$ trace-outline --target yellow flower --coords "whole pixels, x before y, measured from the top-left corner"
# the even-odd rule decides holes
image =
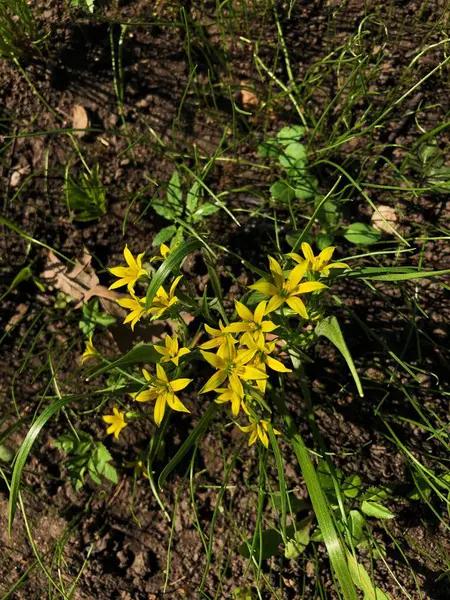
[[[308,267],[308,262],[306,261],[296,266],[290,273],[286,280],[282,268],[276,260],[269,256],[270,270],[272,275],[273,283],[267,281],[261,280],[248,287],[271,297],[266,309],[266,314],[276,310],[286,302],[291,309],[305,319],[309,318],[307,312],[305,305],[298,295],[315,291],[327,287],[323,284],[318,282],[306,282],[300,284],[300,280],[304,277]]]
[[[117,302],[121,307],[129,309],[131,312],[127,316],[123,322],[125,324],[131,321],[131,327],[133,331],[137,322],[144,316],[146,312],[145,307],[145,298],[139,298],[134,295],[134,293],[131,293],[132,298],[126,298],[117,300]]]
[[[151,307],[149,308],[149,312],[153,313],[152,320],[156,319],[161,317],[163,313],[176,303],[178,299],[175,295],[175,290],[178,284],[182,278],[181,274],[174,281],[170,287],[169,294],[165,291],[163,286],[160,286],[153,300]]]
[[[91,334],[89,337],[88,341],[85,342],[85,350],[82,355],[81,360],[82,365],[86,360],[87,360],[91,358],[96,358],[94,359],[100,358],[101,354],[95,348],[93,344],[92,339],[93,335]]]
[[[182,378],[170,381],[163,367],[159,363],[156,366],[156,377],[152,377],[146,369],[142,370],[144,376],[147,381],[151,383],[148,389],[131,395],[133,399],[139,402],[144,402],[156,400],[154,412],[154,418],[155,422],[159,427],[164,416],[166,404],[175,411],[184,412],[190,412],[182,403],[175,393],[185,388],[193,380]]]
[[[245,433],[250,433],[249,441],[248,442],[248,446],[252,445],[259,439],[267,449],[269,444],[269,440],[267,434],[269,424],[270,426],[270,421],[259,419],[261,420],[256,419],[250,415],[249,417],[250,424],[246,426],[242,426],[238,425],[241,430]],[[273,428],[273,433],[276,435],[280,435],[279,431]]]
[[[273,331],[278,327],[271,320],[263,320],[268,302],[264,301],[260,302],[253,313],[245,305],[238,301],[235,301],[236,310],[242,322],[233,323],[226,327],[226,331],[234,333],[247,333],[257,340],[259,345],[264,345],[265,334]]]
[[[241,350],[237,351],[233,345],[231,352],[222,357],[213,353],[201,351],[202,355],[217,371],[206,383],[200,391],[200,395],[218,389],[224,381],[228,378],[230,387],[240,396],[244,395],[243,386],[241,380],[246,381],[264,379],[268,376],[254,367],[247,365],[255,354],[255,350]]]
[[[271,369],[277,372],[287,373],[293,371],[288,368],[280,361],[270,356],[273,352],[277,342],[268,342],[261,347],[250,336],[244,337],[248,334],[244,334],[242,341],[246,345],[251,349],[255,350],[255,354],[250,364],[264,373],[266,373],[266,365]],[[256,381],[257,386],[261,393],[265,393],[267,381],[266,379]]]
[[[109,270],[113,276],[121,278],[112,284],[109,289],[115,289],[127,285],[128,289],[130,293],[134,292],[134,285],[141,276],[148,276],[146,271],[142,267],[142,258],[145,253],[139,254],[135,259],[126,245],[124,251],[124,257],[128,266],[126,267],[120,266],[109,269]]]
[[[125,419],[125,413],[119,411],[117,407],[113,407],[113,415],[107,415],[103,416],[103,420],[110,425],[106,432],[108,435],[112,433],[117,440],[121,431],[121,430],[127,426]]]
[[[220,329],[215,329],[206,324],[205,325],[205,329],[212,337],[212,339],[200,345],[199,348],[207,350],[218,348],[217,354],[220,356],[226,355],[232,352],[232,347],[238,342],[229,331],[228,333],[228,328],[223,325],[222,321],[219,321],[219,325]]]
[[[168,335],[166,335],[165,340],[165,346],[154,345],[154,347],[159,353],[163,355],[160,362],[165,362],[172,361],[178,367],[180,357],[190,353],[189,349],[184,347],[179,349],[179,344],[178,339],[176,335],[172,338]]]
[[[329,277],[329,270],[333,268],[349,269],[350,268],[346,263],[340,262],[329,264],[330,261],[335,250],[335,247],[329,247],[321,251],[319,255],[316,258],[311,247],[308,243],[304,242],[300,245],[305,258],[304,260],[298,253],[292,253],[286,254],[295,261],[300,264],[307,261],[309,270],[317,272],[326,277]]]
[[[167,257],[172,251],[165,243],[161,244],[159,249],[160,253],[160,256],[155,256],[150,259],[150,262],[159,261],[164,261]]]
[[[216,403],[221,404],[228,402],[231,402],[232,414],[235,417],[237,417],[241,408],[246,412],[247,412],[246,406],[244,400],[244,395],[237,392],[230,385],[226,388],[217,388],[216,391],[219,392],[219,396],[215,400]]]

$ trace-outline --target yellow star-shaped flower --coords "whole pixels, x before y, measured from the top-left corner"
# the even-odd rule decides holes
[[[243,388],[242,381],[265,379],[267,375],[254,367],[247,365],[251,360],[255,354],[255,350],[241,350],[237,351],[233,345],[231,352],[223,357],[209,352],[200,351],[202,355],[217,371],[206,383],[200,391],[200,395],[218,389],[227,378],[231,387],[238,395],[243,396],[244,392]]]
[[[300,264],[307,262],[308,265],[307,269],[311,271],[316,272],[326,277],[329,276],[330,269],[336,268],[345,269],[351,268],[345,263],[341,262],[337,262],[329,264],[336,247],[328,247],[321,251],[319,255],[316,258],[311,247],[307,242],[302,242],[301,248],[305,258],[303,259],[298,253],[292,253],[286,254],[296,262]]]
[[[238,425],[241,430],[245,433],[250,433],[249,441],[248,442],[248,446],[252,445],[259,439],[266,448],[268,448],[269,442],[267,433],[270,421],[261,419],[257,419],[249,415],[249,425],[245,426]],[[273,428],[273,433],[276,435],[280,435],[279,431]]]
[[[225,328],[225,331],[236,333],[248,333],[260,345],[264,345],[265,334],[273,331],[278,327],[271,320],[263,320],[267,306],[267,302],[265,301],[260,302],[253,313],[242,303],[238,301],[235,301],[236,312],[237,312],[242,321],[231,324]]]
[[[127,316],[123,322],[125,324],[131,321],[131,327],[133,331],[137,322],[146,314],[145,303],[145,298],[139,298],[132,293],[131,294],[132,298],[126,298],[117,300],[117,302],[121,307],[126,308],[131,311]]]
[[[178,298],[175,295],[175,291],[177,286],[182,278],[181,274],[174,281],[171,286],[168,295],[163,286],[160,286],[153,300],[152,304],[149,309],[149,312],[152,313],[152,320],[160,318],[163,314],[177,302],[178,302]]]
[[[326,288],[324,284],[317,282],[309,282],[299,283],[305,275],[308,268],[308,262],[305,261],[294,268],[286,279],[280,264],[275,259],[269,256],[270,269],[272,277],[272,282],[265,280],[261,280],[248,287],[271,297],[266,308],[266,314],[276,310],[285,303],[295,312],[305,319],[307,319],[308,315],[305,304],[298,296],[301,294],[307,293]]]
[[[89,337],[88,341],[85,342],[85,350],[82,355],[81,360],[82,365],[86,360],[93,358],[95,359],[100,358],[101,355],[99,351],[96,350],[94,346],[92,340],[93,336],[92,333]]]
[[[220,320],[219,323],[219,329],[215,329],[206,324],[205,323],[205,328],[212,338],[199,346],[200,349],[207,350],[218,348],[217,355],[223,356],[232,352],[232,348],[237,342],[237,341]]]
[[[129,292],[134,293],[134,286],[140,277],[148,276],[146,271],[142,267],[142,258],[145,253],[139,254],[135,259],[126,244],[124,251],[124,256],[127,267],[122,266],[114,267],[108,270],[116,277],[120,279],[112,284],[109,289],[115,289],[127,285]]]
[[[103,421],[110,425],[106,430],[107,435],[113,434],[116,439],[118,439],[119,435],[123,428],[127,426],[125,419],[125,413],[119,411],[117,407],[113,407],[113,415],[107,415],[103,416]]]
[[[154,411],[154,419],[157,426],[161,425],[165,412],[166,404],[175,411],[184,412],[190,412],[182,403],[175,393],[182,390],[190,384],[192,379],[182,378],[174,380],[169,379],[163,367],[159,363],[156,366],[156,377],[152,377],[150,373],[145,369],[142,370],[144,377],[150,384],[149,388],[141,392],[131,394],[132,398],[139,402],[144,402],[156,400]]]
[[[156,350],[162,355],[161,362],[166,362],[171,361],[177,366],[179,365],[179,361],[181,357],[191,352],[189,349],[184,347],[179,348],[179,343],[178,339],[176,335],[172,338],[168,335],[166,335],[165,340],[165,346],[154,345],[155,350]]]

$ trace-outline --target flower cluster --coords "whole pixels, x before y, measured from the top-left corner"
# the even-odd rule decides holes
[[[307,306],[314,306],[314,297],[327,287],[319,278],[329,276],[331,268],[348,269],[345,263],[330,263],[335,248],[326,248],[316,258],[309,244],[303,243],[301,247],[303,257],[295,253],[286,254],[285,260],[297,263],[290,269],[284,270],[278,261],[269,256],[269,273],[248,288],[267,298],[251,303],[254,294],[250,295],[250,306],[235,299],[236,321],[226,325],[220,320],[218,329],[205,324],[205,329],[211,338],[199,346],[201,357],[216,370],[202,388],[199,394],[216,393],[215,402],[222,404],[230,403],[232,417],[237,420],[243,415],[249,422],[245,425],[237,424],[242,431],[249,434],[249,446],[259,440],[267,448],[269,444],[269,433],[280,434],[271,425],[269,403],[264,399],[270,370],[280,373],[293,372],[280,359],[284,342],[277,332],[286,328],[288,318],[300,318],[300,325],[309,318]],[[154,419],[157,426],[161,425],[167,406],[177,412],[189,412],[177,394],[191,383],[192,379],[178,377],[181,359],[192,352],[189,348],[180,347],[178,336],[165,336],[164,345],[153,345],[159,357],[154,376],[144,368],[142,372],[145,382],[142,389],[129,395],[137,402],[154,402]],[[137,281],[150,278],[142,266],[143,253],[134,258],[126,246],[123,255],[128,266],[111,268],[111,273],[120,278],[110,288],[127,286],[130,297],[117,300],[121,306],[131,310],[123,323],[131,323],[132,328],[143,317],[159,318],[179,301],[175,293],[182,276],[175,277],[168,292],[161,285],[150,307],[146,308],[145,299],[137,296],[134,289]],[[115,407],[113,415],[106,415],[103,420],[111,426],[106,430],[117,438],[126,425],[125,414]],[[102,356],[93,346],[91,336],[81,361]],[[158,260],[166,258],[170,252],[169,248],[162,244]]]
[[[129,293],[131,297],[117,300],[117,303],[122,307],[130,311],[124,321],[125,324],[130,323],[133,330],[137,322],[146,316],[151,316],[152,320],[158,319],[178,301],[175,291],[183,276],[179,276],[173,281],[168,293],[163,286],[159,287],[150,307],[146,308],[145,296],[140,298],[135,294],[134,287],[139,280],[150,279],[146,270],[142,268],[142,258],[144,253],[138,255],[135,260],[127,246],[125,246],[124,252],[124,256],[127,267],[120,266],[110,269],[110,272],[119,279],[110,286],[110,289],[115,289],[126,285]],[[170,249],[163,244],[159,250],[163,259],[170,253]]]

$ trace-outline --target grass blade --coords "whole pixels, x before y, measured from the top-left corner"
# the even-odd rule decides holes
[[[15,459],[11,483],[9,506],[8,525],[8,534],[11,535],[12,527],[16,510],[18,495],[22,473],[29,454],[36,439],[44,426],[47,422],[55,413],[68,404],[73,401],[73,397],[69,396],[58,399],[45,409],[32,425],[19,449],[18,453]]]

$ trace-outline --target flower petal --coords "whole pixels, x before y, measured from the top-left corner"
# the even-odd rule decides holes
[[[252,326],[250,323],[246,322],[235,322],[237,323],[232,323],[226,327],[226,332],[235,333],[240,333],[245,332],[250,330]]]
[[[181,275],[175,279],[170,288],[169,295],[170,299],[174,297],[175,290],[176,288],[183,276]]]
[[[245,369],[245,373],[241,375],[241,379],[246,380],[244,381],[251,380],[258,380],[265,379],[269,376],[267,374],[256,368],[251,366],[246,366]]]
[[[258,425],[257,429],[258,431],[258,436],[260,440],[267,449],[269,445],[269,443],[268,437],[265,431],[262,427]]]
[[[313,251],[311,247],[307,242],[302,242],[301,247],[302,251],[307,261],[313,262],[315,257]]]
[[[293,292],[295,295],[300,294],[307,293],[326,288],[327,287],[325,284],[318,282],[304,282],[306,283],[299,284]]]
[[[249,289],[257,291],[269,296],[275,296],[278,292],[278,288],[274,285],[264,280],[260,280],[249,287]]]
[[[269,301],[266,310],[266,315],[278,309],[286,300],[286,298],[278,295],[274,295]]]
[[[317,258],[318,258],[319,263],[324,266],[330,261],[335,250],[335,248],[336,247],[330,246],[321,251]]]
[[[156,368],[157,378],[159,381],[162,381],[167,383],[169,381],[166,373],[164,369],[160,364],[156,364]]]
[[[171,408],[176,411],[181,412],[189,413],[189,411],[175,394],[168,394],[167,397],[167,401],[170,407]]]
[[[201,353],[204,359],[215,368],[218,369],[224,369],[226,366],[225,360],[217,355],[213,353],[201,351]]]
[[[265,314],[267,303],[266,301],[261,301],[257,306],[254,313],[254,317],[253,318],[255,323],[256,323],[261,326],[261,323]]]
[[[154,419],[157,426],[160,426],[164,416],[166,403],[167,398],[168,394],[164,393],[158,396],[155,406],[154,411]]]
[[[300,256],[299,254],[295,253],[289,253],[285,255],[292,259],[299,264],[303,263],[305,259]]]
[[[228,376],[224,370],[219,370],[209,379],[200,391],[199,394],[203,394],[218,389]]]
[[[109,269],[109,272],[116,277],[122,278],[126,278],[130,276],[130,270],[128,267],[118,266],[119,267],[114,267]]]
[[[266,356],[266,363],[269,368],[278,372],[282,372],[286,373],[288,372],[292,372],[292,370],[288,368],[281,362],[280,361],[269,356]]]
[[[236,300],[235,301],[235,305],[236,311],[239,316],[242,320],[253,321],[254,319],[252,312],[242,303]]]
[[[128,248],[127,244],[124,249],[124,257],[126,262],[129,266],[131,268],[139,271],[139,267],[137,263],[132,254]]]
[[[285,280],[283,271],[280,264],[272,257],[268,255],[269,263],[269,267],[277,287],[280,288],[283,286]]]
[[[305,305],[301,299],[297,297],[293,296],[288,298],[286,302],[287,302],[288,306],[303,318],[308,320],[308,314]]]
[[[288,279],[292,287],[294,287],[298,285],[300,281],[305,275],[308,268],[308,261],[304,261],[296,266],[291,272]]]
[[[174,392],[179,391],[185,388],[193,381],[192,379],[184,378],[179,378],[181,379],[177,379],[170,382],[170,386],[171,388]]]

